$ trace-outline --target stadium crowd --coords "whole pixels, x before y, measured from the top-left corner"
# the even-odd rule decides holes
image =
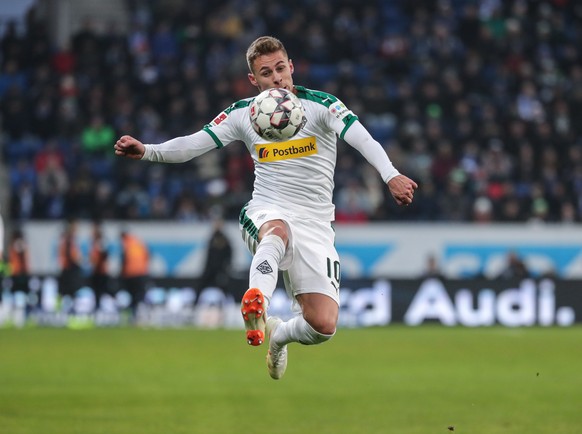
[[[347,104],[388,151],[395,166],[420,183],[414,205],[399,211],[372,167],[348,146],[340,142],[335,198],[339,223],[391,220],[465,222],[581,222],[582,218],[582,4],[573,0],[483,0],[479,1],[359,0],[277,2],[232,0],[174,2],[130,0],[131,28],[121,29],[87,20],[64,46],[52,44],[47,25],[32,9],[22,32],[12,23],[1,36],[0,100],[3,156],[10,172],[11,218],[17,221],[72,218],[208,220],[218,208],[226,219],[236,219],[242,205],[250,198],[254,166],[244,146],[234,144],[183,165],[141,164],[113,157],[113,144],[118,136],[129,133],[149,144],[195,132],[234,101],[257,93],[247,81],[244,52],[250,41],[260,34],[271,34],[283,40],[295,65],[295,83],[333,93]]]

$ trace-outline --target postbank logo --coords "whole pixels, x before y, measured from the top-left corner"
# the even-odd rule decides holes
[[[279,142],[266,144],[257,144],[255,147],[258,157],[258,162],[271,162],[304,157],[317,154],[317,145],[315,137],[309,137],[305,138],[283,142]]]

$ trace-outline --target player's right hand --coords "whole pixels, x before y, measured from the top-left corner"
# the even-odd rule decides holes
[[[114,146],[115,155],[137,160],[141,159],[143,157],[145,150],[143,143],[136,139],[128,135],[125,135],[118,139]]]

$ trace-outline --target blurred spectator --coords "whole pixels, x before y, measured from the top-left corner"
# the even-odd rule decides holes
[[[96,218],[102,218],[102,214],[108,211],[104,209],[97,208],[97,204],[95,200],[95,188],[96,180],[87,163],[84,162],[73,171],[72,178],[73,180],[65,198],[65,214],[80,219],[86,219],[90,220]],[[112,204],[107,204],[108,208]]]
[[[20,85],[16,81],[5,83],[6,87],[2,92],[2,77],[10,76],[10,72],[5,72],[0,74],[0,114],[3,120],[3,128],[9,139],[16,141],[24,138],[31,127],[31,120],[28,113],[29,109],[24,87],[25,87],[24,80]],[[13,64],[9,64],[6,68],[18,68]]]
[[[41,94],[37,97],[33,103],[33,112],[31,115],[31,132],[48,143],[52,142],[55,138],[53,134],[57,120],[56,111],[56,106],[53,95],[49,92],[43,90]]]
[[[407,161],[407,172],[422,182],[431,179],[431,170],[433,166],[433,154],[429,151],[427,141],[420,139],[414,139],[412,143],[411,151],[408,156]]]
[[[69,177],[63,165],[61,160],[57,154],[48,154],[42,164],[44,168],[38,172],[38,196],[40,203],[40,207],[43,211],[42,217],[52,219],[67,218],[65,207],[66,196],[69,191]]]
[[[92,18],[87,16],[83,18],[80,29],[72,36],[71,42],[73,55],[75,56],[77,65],[80,70],[86,71],[94,67],[100,67],[100,56],[102,55],[100,51],[101,45],[101,38],[96,29],[95,24]]]
[[[200,290],[207,287],[217,287],[224,290],[228,288],[229,281],[231,276],[232,268],[232,249],[230,241],[223,228],[223,220],[219,218],[214,221],[213,226],[213,231],[207,243],[205,265],[199,281]]]
[[[65,42],[53,55],[51,61],[51,65],[56,72],[61,75],[69,74],[73,72],[76,65],[76,60],[75,53],[73,52],[69,43]]]
[[[27,221],[27,220],[39,217],[37,207],[39,201],[36,198],[34,186],[30,182],[26,181],[15,188],[11,193],[11,215],[13,219],[21,221]]]
[[[175,212],[176,219],[182,221],[197,221],[201,220],[201,216],[193,198],[189,194],[184,194],[177,198],[177,208]]]
[[[466,190],[466,175],[461,170],[456,170],[450,173],[445,187],[444,194],[438,196],[438,201],[443,220],[456,222],[469,221],[471,217],[473,204],[471,198]]]
[[[36,185],[37,173],[33,164],[28,159],[24,157],[20,157],[11,165],[9,174],[11,186],[16,189],[18,189],[23,185]]]
[[[155,61],[161,63],[176,62],[179,52],[179,44],[177,35],[171,25],[166,21],[161,21],[155,25],[156,27],[151,38],[151,44],[152,54]]]
[[[517,112],[520,118],[525,121],[540,121],[544,120],[545,115],[543,106],[538,97],[536,88],[533,82],[529,81],[525,81],[522,85],[516,100]]]
[[[18,23],[14,20],[9,20],[5,26],[5,31],[0,40],[0,48],[3,54],[2,66],[5,59],[18,59],[25,55],[24,51],[25,49],[25,42],[23,37],[18,33]]]
[[[111,181],[107,179],[104,179],[97,182],[94,189],[95,194],[93,202],[93,206],[89,214],[94,218],[102,220],[111,220],[117,218],[118,214],[114,205],[114,194]]]
[[[20,66],[15,58],[8,57],[2,67],[2,74],[0,74],[0,98],[5,99],[9,92],[18,95],[22,94],[26,89],[27,83],[25,71]]]
[[[490,199],[484,196],[480,196],[474,201],[472,211],[472,221],[476,223],[489,223],[493,221],[493,215],[494,217],[493,209],[493,205]]]
[[[29,249],[24,234],[21,229],[18,228],[13,231],[9,246],[8,254],[10,274],[12,285],[11,292],[21,291],[27,295],[27,313],[38,304],[38,300],[34,300],[35,294],[31,294],[29,290],[29,279],[30,275],[29,260]]]
[[[502,271],[498,276],[498,278],[503,279],[524,279],[530,277],[530,273],[523,261],[515,251],[511,251],[507,253],[506,259],[506,263],[505,267]]]
[[[453,149],[452,143],[447,140],[440,140],[436,146],[437,146],[435,154],[432,160],[431,171],[433,180],[437,188],[445,188],[448,183],[449,177],[453,169],[457,166],[458,162]]]
[[[425,221],[429,220],[440,221],[444,219],[443,211],[441,209],[441,205],[443,205],[439,199],[434,185],[430,179],[428,181],[419,183],[419,188],[415,193],[415,202],[410,207],[409,214],[410,212],[409,218],[414,220]]]
[[[4,221],[1,211],[0,214],[0,278],[2,278],[9,274],[10,270],[9,269],[9,264],[6,260],[4,252],[5,240],[5,236]]]
[[[426,279],[431,278],[444,279],[444,276],[441,270],[438,262],[438,258],[433,254],[429,254],[426,259],[426,265],[421,277]]]
[[[83,281],[82,265],[83,261],[81,250],[77,238],[77,228],[78,224],[76,220],[70,219],[66,224],[61,237],[58,250],[58,258],[60,269],[59,287],[61,295],[73,296],[77,290],[81,288]]]
[[[562,223],[567,224],[575,223],[576,210],[572,202],[565,202],[561,204],[560,209],[560,219],[559,219]]]
[[[340,189],[336,196],[335,205],[336,203],[336,221],[339,223],[360,223],[368,221],[370,216],[374,210],[374,205],[364,186],[356,178],[352,177],[346,183],[344,187]]]
[[[110,125],[106,124],[101,114],[92,116],[89,125],[81,132],[81,143],[84,151],[85,151],[90,155],[105,156],[109,154],[112,144],[115,140],[115,131]]]
[[[95,295],[95,309],[98,310],[100,306],[100,302],[102,295],[111,293],[110,282],[110,278],[108,266],[109,251],[104,238],[100,221],[93,221],[91,245],[89,255],[89,259],[91,268],[90,277],[91,287]]]
[[[40,173],[47,170],[48,166],[55,165],[59,167],[64,167],[65,163],[65,156],[63,151],[59,147],[55,139],[45,142],[43,148],[38,152],[36,154],[34,161],[34,167],[36,172]]]
[[[124,289],[131,295],[130,310],[135,322],[139,304],[144,300],[145,295],[148,284],[150,253],[148,248],[144,242],[137,236],[131,233],[127,230],[123,230],[120,235],[121,239],[121,254],[120,289]]]

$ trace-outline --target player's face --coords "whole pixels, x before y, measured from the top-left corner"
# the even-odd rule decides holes
[[[248,73],[249,81],[261,91],[271,88],[284,88],[291,91],[293,90],[293,81],[292,76],[294,69],[292,62],[282,51],[277,52],[260,56],[255,60],[252,66],[253,73]]]

